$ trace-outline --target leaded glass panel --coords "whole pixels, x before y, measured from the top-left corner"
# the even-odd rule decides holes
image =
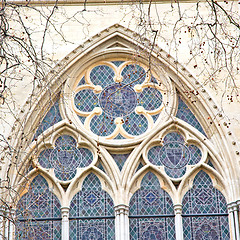
[[[226,201],[224,197],[221,192],[213,187],[212,182],[210,178],[205,172],[201,170],[194,179],[193,186],[185,195],[183,199],[183,223],[184,235],[185,239],[202,239],[200,240],[209,239],[214,239],[225,240],[229,239],[229,230],[228,221],[227,206]]]
[[[146,77],[146,73],[144,69],[140,66],[136,64],[128,64],[123,70],[121,74],[122,74],[123,78],[123,83],[126,84],[130,83],[133,86],[137,84],[142,84],[144,81]]]
[[[114,239],[115,234],[114,231],[114,205],[112,200],[109,194],[102,190],[100,180],[92,173],[86,177],[83,183],[82,190],[75,195],[72,200],[70,206],[70,233],[71,239],[110,239]]]
[[[146,72],[143,67],[137,64],[126,64],[126,62],[120,61],[107,62],[106,60],[105,65],[93,65],[86,69],[86,73],[78,83],[73,99],[71,104],[75,105],[74,111],[79,117],[80,121],[84,126],[88,130],[99,136],[104,137],[110,136],[110,139],[120,139],[131,138],[142,134],[152,127],[150,117],[155,122],[159,117],[160,111],[160,107],[162,104],[163,98],[158,85],[150,84],[146,87],[143,83],[146,79]],[[114,135],[110,135],[115,131],[116,131]],[[84,120],[89,117],[88,121]],[[147,119],[146,114],[149,114]]]
[[[197,119],[189,108],[185,103],[179,95],[178,102],[178,110],[176,116],[177,117],[182,120],[186,122],[197,129],[200,132],[206,136],[206,135],[201,125]]]
[[[160,107],[162,103],[162,94],[157,89],[153,88],[144,88],[142,92],[140,93],[138,93],[138,99],[139,105],[144,107],[144,109],[149,110],[154,110]]]
[[[118,166],[120,170],[121,171],[124,165],[124,164],[129,156],[131,154],[111,154],[111,155]]]
[[[59,122],[63,119],[62,118],[60,114],[59,107],[59,98],[50,109],[45,116],[42,121],[39,125],[36,132],[34,136],[34,140],[36,138],[46,130],[50,127]]]
[[[55,149],[47,149],[41,152],[39,156],[38,160],[41,166],[45,168],[54,168],[54,171],[57,178],[64,181],[72,179],[75,175],[78,168],[82,168],[87,166],[91,164],[93,157],[91,151],[85,148],[76,148],[76,142],[74,138],[68,135],[61,135],[55,142]]]
[[[90,112],[96,107],[98,107],[98,95],[93,92],[92,90],[88,89],[84,89],[80,91],[75,95],[74,101],[75,99],[75,105],[78,110],[85,112]]]
[[[141,186],[139,190],[135,192],[130,201],[130,212],[129,216],[130,220],[130,239],[175,239],[175,235],[174,214],[173,204],[171,198],[168,193],[161,189],[159,182],[157,178],[153,173],[149,172],[144,177],[141,183]]]
[[[148,158],[151,163],[155,165],[159,166],[163,165],[166,173],[170,177],[175,178],[179,178],[183,176],[186,172],[186,165],[194,165],[198,163],[201,159],[202,154],[200,149],[194,145],[189,145],[189,146],[185,144],[184,139],[178,132],[171,132],[166,135],[163,140],[163,146],[155,146],[150,149],[148,153]]]
[[[35,177],[30,185],[29,190],[26,194],[22,196],[17,205],[16,214],[17,218],[15,231],[16,239],[50,239],[61,239],[61,210],[60,202],[54,194],[49,191],[48,185],[46,181],[42,176],[38,175],[39,176]]]
[[[115,75],[114,71],[111,67],[104,65],[100,65],[95,67],[91,70],[90,77],[91,82],[95,85],[99,85],[103,87],[103,88],[107,86],[109,84],[113,84],[113,78]]]

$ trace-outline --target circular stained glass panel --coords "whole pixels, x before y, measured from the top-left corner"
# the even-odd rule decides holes
[[[191,157],[190,156],[190,152],[188,148],[184,145],[178,142],[171,142],[166,144],[162,147],[162,148],[160,152],[160,158],[163,165],[168,168],[172,169],[181,168],[185,167],[188,163]]]
[[[126,86],[122,86],[119,84],[115,84],[107,87],[103,90],[99,97],[100,106],[106,114],[112,117],[122,117],[127,115],[134,111],[134,110],[137,105],[137,98],[136,94],[133,89],[129,86],[125,85]]]
[[[75,170],[78,165],[79,162],[82,162],[82,155],[78,149],[64,150],[60,148],[61,149],[54,149],[51,154],[50,157],[50,161],[52,165],[57,171],[62,172],[69,173]]]

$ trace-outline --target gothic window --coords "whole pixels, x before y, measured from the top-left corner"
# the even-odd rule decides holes
[[[37,113],[43,117],[33,115],[34,123],[29,150],[26,155],[26,169],[29,179],[40,172],[49,182],[39,175],[32,180],[27,193],[22,196],[17,205],[17,218],[15,230],[16,239],[41,239],[104,240],[124,239],[139,240],[179,240],[183,234],[185,240],[229,239],[227,204],[221,192],[214,188],[211,179],[205,172],[201,171],[196,175],[191,189],[180,199],[194,173],[200,169],[207,169],[214,176],[221,175],[218,164],[221,160],[212,147],[215,139],[211,138],[209,129],[205,127],[206,122],[198,116],[207,112],[196,109],[185,95],[183,82],[178,85],[179,77],[168,66],[164,69],[164,63],[154,58],[151,67],[144,57],[137,60],[125,52],[127,48],[119,56],[111,48],[106,56],[99,52],[98,47],[93,50],[99,55],[85,56],[79,60],[79,55],[72,54],[59,68],[67,70],[57,80],[59,84],[52,102]],[[68,67],[68,59],[78,59],[73,65],[70,61]],[[221,176],[218,183],[225,191]],[[182,203],[183,213],[177,208]],[[50,180],[54,188],[49,188]],[[138,178],[143,179],[140,184]],[[40,123],[36,124],[37,119]]]
[[[183,222],[184,236],[185,240],[190,240],[195,239],[199,240],[212,239],[225,240],[230,239],[229,232],[228,216],[227,212],[226,201],[222,193],[213,187],[212,182],[210,178],[205,172],[201,170],[197,175],[194,180],[192,188],[186,193],[183,199]]]
[[[101,239],[111,240],[115,239],[114,210],[114,205],[112,200],[108,193],[102,190],[100,180],[92,173],[86,177],[83,183],[82,190],[75,195],[72,200],[70,206],[70,240],[77,240],[79,239],[84,240],[103,240]]]
[[[137,239],[145,239],[143,240],[156,239],[164,240],[166,239],[171,240],[175,240],[175,230],[174,215],[173,204],[171,198],[168,193],[163,190],[160,186],[159,181],[155,175],[151,171],[144,176],[144,177],[141,183],[141,188],[135,192],[130,201],[130,211],[129,215],[130,221],[130,239],[134,240]]]
[[[50,192],[48,185],[45,179],[41,175],[37,175],[33,180],[30,185],[27,193],[22,196],[17,205],[17,212],[16,210],[17,219],[15,229],[15,238],[19,240],[39,239],[40,240],[49,240],[53,239],[60,240],[61,238],[61,206],[59,201],[55,195]]]

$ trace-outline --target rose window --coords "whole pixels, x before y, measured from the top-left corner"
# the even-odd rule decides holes
[[[130,61],[125,62],[121,61],[115,61],[111,62],[106,61],[93,66],[88,67],[80,77],[78,82],[74,89],[75,93],[72,100],[74,111],[77,115],[81,123],[88,130],[99,136],[109,139],[122,139],[126,138],[130,139],[142,134],[151,129],[157,121],[164,106],[164,101],[166,90],[146,68]]]

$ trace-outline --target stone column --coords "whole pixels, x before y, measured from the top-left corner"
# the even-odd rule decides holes
[[[9,218],[10,212],[7,208],[5,211],[5,218],[4,225],[5,223],[4,228],[4,237],[6,238],[3,238],[8,240],[9,238],[8,239],[9,235]]]
[[[11,209],[9,217],[9,237],[8,235],[9,239],[9,240],[13,240],[14,238],[14,222],[13,222],[15,218],[15,210],[13,209]]]
[[[183,234],[182,219],[182,215],[181,217],[182,211],[182,205],[180,204],[176,204],[175,206],[174,204],[175,218],[175,226],[176,236],[176,240],[183,240]]]
[[[4,236],[4,216],[5,212],[3,208],[1,206],[0,208],[0,240],[3,240]]]
[[[229,205],[228,203],[228,210],[230,222],[231,222],[230,227],[231,229],[230,230],[232,234],[232,240],[238,240],[236,239],[235,224],[235,218],[233,208],[234,203],[230,203]]]
[[[129,217],[128,219],[129,211],[129,207],[125,205],[122,204],[115,207],[115,222],[116,236],[116,240],[129,240]]]
[[[63,207],[61,208],[62,220],[62,240],[69,240],[69,207]]]

